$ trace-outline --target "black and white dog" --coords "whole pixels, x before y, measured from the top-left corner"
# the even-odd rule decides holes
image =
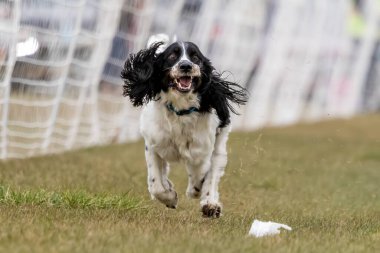
[[[142,112],[140,126],[141,133],[145,140],[145,152],[148,171],[148,189],[152,197],[158,200],[170,208],[176,208],[178,199],[172,183],[168,178],[169,168],[169,162],[181,161],[185,163],[188,174],[187,196],[193,198],[200,198],[201,209],[205,217],[219,217],[221,213],[221,204],[219,200],[218,185],[227,163],[227,156],[226,145],[230,129],[230,111],[237,113],[231,104],[246,104],[247,98],[246,90],[237,84],[224,80],[214,69],[210,61],[200,51],[196,45],[190,42],[175,42],[159,53],[163,43],[156,43],[148,48],[131,55],[125,63],[121,76],[124,81],[124,95],[129,97],[134,106],[141,106],[146,104]]]

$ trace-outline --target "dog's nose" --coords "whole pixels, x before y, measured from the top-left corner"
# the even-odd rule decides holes
[[[192,63],[187,61],[183,61],[179,63],[179,69],[185,72],[187,72],[191,70],[192,68]]]

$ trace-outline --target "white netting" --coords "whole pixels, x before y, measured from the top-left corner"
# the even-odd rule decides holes
[[[374,111],[380,108],[380,50],[379,35],[380,0],[320,0],[316,1],[300,0],[102,0],[1,0],[0,5],[0,90],[1,134],[0,138],[2,158],[28,156],[114,142],[132,141],[139,138],[138,127],[139,109],[132,108],[127,99],[122,97],[120,73],[127,55],[145,47],[149,35],[157,33],[164,33],[182,40],[190,40],[196,43],[219,71],[226,70],[228,78],[246,86],[252,95],[248,105],[242,109],[243,116],[233,118],[235,128],[254,129],[269,125],[283,125],[305,120],[318,120],[330,117],[346,117],[365,111]]]

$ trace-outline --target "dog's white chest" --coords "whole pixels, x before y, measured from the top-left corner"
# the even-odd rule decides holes
[[[201,162],[204,158],[210,151],[213,147],[213,145],[215,138],[201,128],[195,124],[174,124],[168,134],[168,143],[163,143],[166,147],[169,152],[170,153],[162,152],[163,149],[158,148],[158,152],[164,153],[165,158],[169,160],[181,160],[190,161],[193,163],[197,163]],[[174,155],[174,157],[170,156]]]
[[[147,143],[160,157],[168,161],[183,161],[194,164],[202,163],[212,152],[214,147],[216,130],[218,123],[216,115],[212,114],[200,115],[197,113],[185,116],[178,116],[172,113],[167,113],[166,108],[159,110],[151,105],[144,109],[141,119],[141,132]]]

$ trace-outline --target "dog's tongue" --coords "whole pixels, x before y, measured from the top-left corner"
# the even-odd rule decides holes
[[[185,76],[184,77],[180,77],[179,80],[180,83],[182,87],[189,87],[191,84],[191,77]]]

